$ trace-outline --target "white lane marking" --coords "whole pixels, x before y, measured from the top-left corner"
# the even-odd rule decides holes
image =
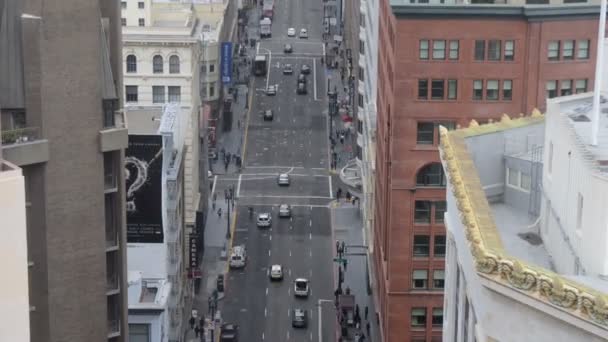
[[[317,90],[316,73],[316,58],[313,58],[313,84],[314,96],[314,100],[316,101],[318,100],[317,95]]]
[[[331,199],[333,195],[332,182],[332,177],[330,176],[328,176],[329,184],[329,196]]]
[[[270,242],[272,239],[272,235],[270,235],[269,238]]]
[[[312,342],[313,338],[313,334],[314,333],[310,332],[310,339]],[[311,310],[312,312],[312,309]]]
[[[290,278],[291,276],[291,269],[289,269],[288,271]]]
[[[211,193],[213,194],[215,191],[216,186],[217,182],[217,180],[218,176],[216,174],[214,177],[212,189]]]
[[[267,314],[267,308],[265,308],[264,311],[264,315],[266,318]]]
[[[266,289],[266,297],[268,295],[269,291],[268,286]]]
[[[239,174],[237,188],[236,194],[236,198],[238,198],[240,193],[241,183],[242,178],[242,174]]]
[[[290,217],[290,222],[293,222],[293,217]]]
[[[262,334],[262,340],[266,339],[265,338],[265,334],[263,332]]]
[[[312,257],[312,251],[309,251],[309,256]]]
[[[268,250],[268,255],[271,256],[271,250]]]
[[[312,220],[309,220],[309,226],[312,227]]]
[[[292,252],[290,249],[289,254],[290,258],[292,256]]]
[[[288,309],[287,310],[287,316],[290,317],[290,311],[292,310]]]
[[[309,277],[312,278],[312,268],[309,272]]]
[[[288,329],[287,334],[287,339],[291,338],[290,337],[290,333]]]
[[[288,287],[288,296],[290,296],[290,291],[291,287]]]
[[[312,240],[312,233],[309,233],[309,240]]]
[[[323,54],[324,57],[326,52],[325,48],[325,44],[323,43],[321,43]],[[258,44],[259,46],[259,43]]]

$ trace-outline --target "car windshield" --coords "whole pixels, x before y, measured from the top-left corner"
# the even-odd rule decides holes
[[[235,260],[236,261],[241,259],[241,257],[239,256],[232,256],[232,260]]]
[[[307,282],[303,281],[296,281],[296,287],[299,289],[305,289],[307,286]]]

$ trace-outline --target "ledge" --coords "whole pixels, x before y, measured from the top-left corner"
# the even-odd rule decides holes
[[[49,159],[49,151],[48,140],[43,139],[28,142],[11,144],[1,146],[4,159],[20,167],[28,165],[47,162]]]

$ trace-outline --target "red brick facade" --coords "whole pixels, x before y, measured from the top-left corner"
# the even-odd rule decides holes
[[[391,342],[441,341],[441,317],[433,317],[433,308],[440,309],[444,306],[441,286],[434,286],[434,271],[444,269],[444,258],[434,254],[442,249],[435,241],[445,235],[445,228],[435,213],[445,199],[445,190],[440,186],[425,187],[417,185],[417,174],[423,167],[439,160],[437,151],[438,139],[437,130],[423,134],[417,123],[448,123],[467,125],[472,118],[482,122],[507,114],[529,113],[536,107],[544,110],[547,81],[555,80],[558,95],[563,85],[565,94],[569,85],[572,93],[586,80],[585,92],[593,89],[597,27],[597,16],[577,19],[518,16],[499,16],[473,17],[449,15],[395,17],[387,0],[380,0],[380,10],[378,74],[377,172],[375,204],[375,264],[380,315],[384,341]],[[427,283],[413,289],[413,270],[427,271]],[[429,256],[414,257],[414,235],[428,238],[428,246],[417,249],[417,253]],[[445,41],[444,59],[433,59],[434,40]],[[484,40],[483,61],[475,60],[476,40]],[[413,326],[412,313],[413,308],[423,309],[426,315]],[[429,219],[427,223],[415,223],[415,201],[421,201],[418,221]],[[474,100],[474,84],[482,84],[481,99]],[[425,93],[418,80],[427,80],[427,99],[418,99]],[[428,40],[428,53],[421,53],[421,40]],[[553,56],[558,50],[558,60],[549,60],[550,44]],[[457,53],[454,44],[449,41],[458,41]],[[443,54],[438,47],[436,58]],[[555,41],[560,41],[557,51]],[[439,80],[444,80],[441,90]]]

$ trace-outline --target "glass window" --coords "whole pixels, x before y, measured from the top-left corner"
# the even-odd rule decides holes
[[[453,40],[449,42],[449,59],[452,60],[458,60],[459,56],[459,41],[457,40]]]
[[[428,122],[419,122],[417,125],[417,144],[422,145],[432,145],[434,142],[434,123]]]
[[[563,40],[562,54],[562,58],[565,60],[570,60],[574,58],[574,41],[572,40],[565,40],[564,42]]]
[[[563,96],[567,96],[572,94],[572,81],[570,80],[562,80],[560,83],[560,95]]]
[[[210,64],[209,67],[209,73],[214,73],[214,64]]]
[[[424,60],[428,60],[429,58],[429,40],[420,40],[419,45],[419,58]]]
[[[181,90],[180,86],[169,86],[168,89],[168,101],[171,103],[176,102],[180,102],[181,98]]]
[[[143,26],[141,27],[145,26],[145,19],[143,18],[139,18],[138,22],[139,26]]]
[[[503,90],[502,88],[503,94],[503,100],[512,100],[512,80],[503,80]]]
[[[546,82],[546,93],[547,91],[546,97],[549,98],[553,98],[557,96],[557,81],[553,80]]]
[[[473,83],[473,100],[482,100],[483,98],[483,81],[481,80],[474,80]]]
[[[426,270],[415,270],[413,271],[412,282],[412,288],[417,289],[426,289],[428,286],[428,271]]]
[[[127,21],[126,18],[121,18],[121,24],[122,26],[126,26],[127,25]]]
[[[588,59],[589,57],[589,49],[590,41],[588,40],[579,40],[577,43],[577,48],[578,46],[577,53],[577,58],[580,59]]]
[[[436,99],[440,100],[444,98],[444,80],[439,80],[435,79],[431,81],[431,99]]]
[[[176,74],[180,73],[180,61],[179,56],[175,55],[171,55],[169,61],[169,73],[172,74]]]
[[[163,60],[162,56],[158,55],[155,55],[153,58],[153,73],[163,73]]]
[[[430,237],[427,235],[415,235],[414,238],[414,248],[413,253],[414,257],[428,257],[430,252]]]
[[[424,79],[419,79],[418,82],[418,99],[428,99],[428,80]]]
[[[433,59],[445,59],[445,40],[436,40],[434,41],[433,42]]]
[[[365,69],[363,67],[359,66],[358,71],[358,78],[360,81],[364,81],[365,79]]]
[[[416,327],[424,327],[426,324],[426,308],[412,308],[411,313],[411,326]]]
[[[498,100],[499,96],[499,81],[497,80],[488,80],[487,82],[486,97],[487,100]]]
[[[501,41],[499,40],[490,40],[488,43],[488,60],[496,61],[500,61],[502,53],[501,52]]]
[[[519,172],[516,170],[512,170],[514,169],[507,168],[507,177],[508,185],[514,186],[515,187],[519,187]]]
[[[435,327],[439,327],[443,325],[443,308],[433,308],[432,325]]]
[[[150,324],[135,324],[131,323],[128,324],[129,332],[129,342],[150,342]]]
[[[451,80],[448,80],[448,91],[447,98],[453,100],[457,98],[457,80],[453,79],[449,79]]]
[[[430,224],[431,222],[431,202],[429,201],[415,201],[415,215],[414,219],[415,223],[422,224]]]
[[[127,7],[127,2],[125,1],[121,1],[121,9],[126,9]]]
[[[433,288],[438,289],[443,289],[445,284],[444,276],[445,271],[443,270],[434,270],[433,273]]]
[[[360,13],[360,27],[365,28],[365,15],[364,13]]]
[[[209,97],[214,97],[215,95],[215,87],[214,83],[210,83],[209,86]]]
[[[359,107],[363,108],[364,106],[364,95],[360,93],[358,93],[357,96],[357,100],[358,100],[357,102]]]
[[[359,40],[359,53],[361,54],[365,54],[365,42],[361,40]]]
[[[127,73],[133,73],[137,72],[137,60],[136,56],[131,54],[127,56],[126,61],[127,69]]]
[[[479,61],[483,61],[485,58],[485,40],[476,40],[475,43],[475,50],[474,54],[475,56],[475,60]]]
[[[435,203],[435,223],[443,223],[444,221],[444,216],[446,209],[446,202],[444,201],[438,201],[436,202]]]
[[[441,163],[431,163],[420,170],[417,175],[416,185],[424,187],[426,186],[431,187],[446,187],[446,179],[444,173],[443,168]],[[433,126],[434,129],[434,123]]]
[[[587,80],[585,79],[581,79],[583,80],[576,80],[575,87],[576,85],[576,93],[583,93],[587,91]]]
[[[504,44],[504,60],[507,61],[513,61],[514,59],[514,41],[512,40],[506,40]]]
[[[559,60],[560,45],[560,41],[550,41],[548,44],[548,60]]]
[[[164,103],[165,101],[165,87],[163,86],[154,86],[152,87],[153,93],[153,103]]]
[[[144,2],[140,2],[142,1],[138,2],[138,8],[140,9],[144,9]]]
[[[530,191],[531,187],[531,176],[528,174],[521,173],[520,185],[523,190]]]
[[[138,102],[138,87],[136,86],[125,86],[126,100],[126,102]]]
[[[445,256],[446,246],[446,236],[442,235],[437,235],[435,236],[434,237],[434,256],[437,257],[443,257]]]

